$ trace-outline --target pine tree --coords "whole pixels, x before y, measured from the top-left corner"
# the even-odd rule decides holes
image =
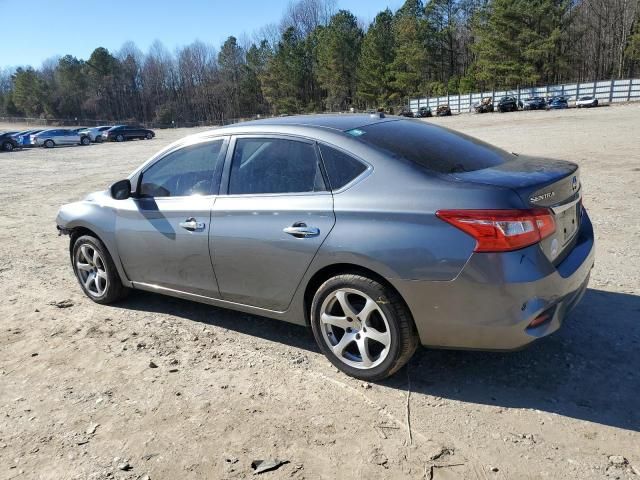
[[[362,46],[358,63],[357,80],[357,96],[368,106],[374,106],[385,105],[389,102],[391,94],[391,68],[395,55],[395,45],[393,25],[393,13],[387,9],[378,14],[365,35],[362,42]]]
[[[343,110],[347,108],[353,103],[356,89],[356,68],[363,34],[357,23],[355,16],[347,11],[341,10],[333,16],[327,26],[318,28],[317,59],[318,63],[317,76],[319,84],[326,93],[326,105],[329,110]]]

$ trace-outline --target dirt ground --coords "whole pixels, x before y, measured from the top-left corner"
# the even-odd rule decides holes
[[[419,350],[409,365],[393,378],[379,384],[363,384],[340,373],[319,353],[307,329],[140,291],[116,306],[99,306],[83,296],[69,266],[67,237],[57,237],[54,221],[58,207],[117,181],[165,144],[195,130],[164,130],[152,141],[19,151],[0,157],[0,478],[87,479],[125,479],[250,478],[252,460],[273,458],[288,461],[277,470],[259,475],[267,479],[286,478],[539,479],[640,478],[640,110],[639,104],[585,110],[474,115],[429,119],[514,151],[571,160],[581,164],[586,206],[597,230],[597,259],[587,295],[559,332],[518,353],[495,353]]]

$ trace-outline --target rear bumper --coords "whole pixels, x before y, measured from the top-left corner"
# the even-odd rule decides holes
[[[585,211],[576,244],[570,253],[557,267],[550,263],[538,245],[507,253],[474,253],[457,278],[449,282],[391,280],[411,309],[422,345],[445,348],[495,350],[516,350],[559,329],[567,315],[580,300],[587,287],[590,273],[594,263],[594,238],[592,225]],[[542,313],[550,313],[550,320],[534,328],[527,328],[531,322]]]

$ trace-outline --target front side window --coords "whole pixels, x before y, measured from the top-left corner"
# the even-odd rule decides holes
[[[236,141],[235,150],[233,156],[229,186],[229,194],[254,194],[297,193],[321,191],[326,190],[318,158],[313,144],[293,140],[274,138],[241,138]]]
[[[337,149],[324,145],[320,145],[320,149],[323,161],[332,190],[337,190],[348,184],[368,168],[361,162]]]
[[[140,183],[140,195],[144,197],[172,197],[198,195],[209,195],[217,193],[217,185],[215,179],[221,169],[223,160],[223,139],[185,147],[170,153],[154,164],[143,173]]]

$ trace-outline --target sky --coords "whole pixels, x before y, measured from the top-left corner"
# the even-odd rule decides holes
[[[98,45],[115,52],[127,41],[133,41],[144,53],[157,38],[171,51],[178,47],[198,40],[214,45],[217,49],[230,34],[239,37],[244,33],[250,36],[266,24],[279,22],[290,0],[180,0],[176,1],[130,0],[87,0],[83,2],[66,0],[29,0],[0,0],[0,10],[5,18],[0,29],[0,68],[31,65],[37,68],[48,58],[70,54],[85,60]],[[394,11],[402,5],[403,0],[337,0],[338,8],[347,9],[359,18],[368,22],[380,11],[388,7]],[[11,22],[6,19],[8,12],[13,17]]]

